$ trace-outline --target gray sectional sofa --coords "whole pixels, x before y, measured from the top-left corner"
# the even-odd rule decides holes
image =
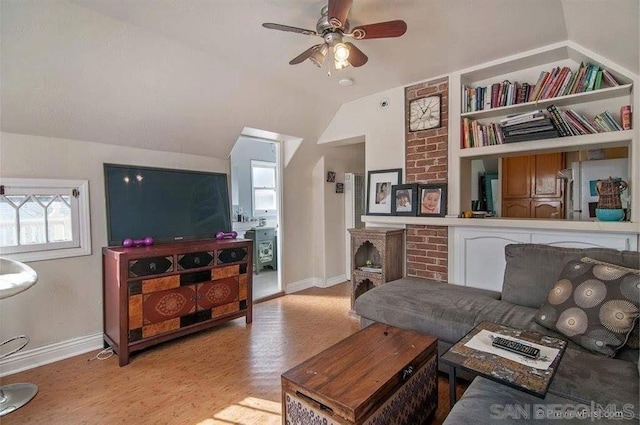
[[[505,247],[506,263],[502,293],[409,277],[386,283],[364,293],[355,301],[355,311],[361,318],[361,327],[377,321],[438,336],[440,355],[482,321],[492,321],[516,328],[531,330],[567,340],[564,336],[538,324],[534,319],[537,311],[542,306],[567,262],[587,257],[635,269],[640,269],[640,253],[600,248],[567,248],[533,244],[513,244]],[[613,358],[593,353],[568,340],[568,346],[545,398],[539,398],[481,377],[466,376],[472,382],[461,399],[457,402],[447,418],[444,424],[536,423],[557,423],[558,415],[563,415],[570,422],[620,423],[618,415],[633,423],[640,423],[640,407],[638,349],[622,347]],[[599,418],[567,418],[584,407],[589,411],[595,411]],[[448,371],[446,365],[439,363],[441,371]]]

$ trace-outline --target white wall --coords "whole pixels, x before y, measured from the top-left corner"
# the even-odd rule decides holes
[[[325,223],[324,238],[325,260],[324,279],[326,284],[340,283],[348,278],[345,274],[345,260],[346,256],[345,237],[346,230],[345,225],[345,193],[335,193],[336,184],[326,182],[326,175],[328,171],[336,172],[336,182],[344,183],[344,176],[346,172],[364,174],[365,166],[364,159],[365,147],[363,143],[332,148],[324,158],[324,180],[322,184],[324,189],[324,219]]]
[[[339,141],[350,141],[357,140],[365,142],[365,161],[367,170],[395,168],[404,168],[404,87],[398,87],[390,90],[364,97],[342,105],[319,139],[319,144],[332,143]],[[380,103],[385,100],[389,104],[385,107],[381,107]]]
[[[39,275],[38,283],[29,290],[10,298],[0,301],[0,340],[19,334],[25,334],[32,338],[27,350],[81,337],[102,333],[102,275],[101,248],[107,244],[103,167],[103,162],[220,172],[229,173],[229,161],[207,157],[116,146],[63,139],[6,133],[0,133],[0,171],[2,177],[89,179],[91,221],[92,255],[58,260],[41,261],[29,263]]]

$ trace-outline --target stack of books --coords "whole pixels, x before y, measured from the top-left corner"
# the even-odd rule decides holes
[[[550,105],[547,109],[551,117],[552,121],[558,130],[559,135],[562,137],[577,135],[593,134],[614,131],[619,131],[623,130],[621,124],[616,121],[608,110],[596,115],[595,117],[591,119],[571,109],[561,111],[554,105]]]
[[[600,89],[604,86],[614,87],[620,85],[613,75],[607,69],[601,69],[598,65],[587,63],[581,63],[578,69],[573,71],[567,67],[557,67],[550,70],[540,72],[539,77],[535,84],[504,81],[500,83],[494,83],[489,86],[474,87],[466,85],[462,85],[461,113],[472,112],[530,102]]]
[[[505,143],[519,142],[524,141],[552,138],[558,137],[559,133],[556,127],[550,118],[541,109],[508,117],[500,120],[500,128],[503,134]]]

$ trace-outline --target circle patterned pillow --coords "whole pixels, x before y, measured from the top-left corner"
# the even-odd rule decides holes
[[[580,261],[571,261],[566,264],[558,280],[549,293],[546,301],[536,314],[535,319],[541,325],[561,333],[577,344],[591,351],[614,357],[617,350],[626,344],[639,317],[640,288],[640,271],[585,258]]]

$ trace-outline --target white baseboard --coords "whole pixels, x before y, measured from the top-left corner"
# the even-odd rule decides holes
[[[324,287],[330,287],[344,282],[348,280],[345,274],[344,274],[337,276],[327,279],[325,283]]]
[[[103,333],[97,333],[68,340],[29,350],[23,350],[7,358],[0,361],[0,377],[9,375],[61,360],[92,351],[103,348]]]
[[[291,283],[286,286],[285,292],[288,294],[294,293],[306,289],[313,287],[321,287],[322,283],[320,278],[308,278],[303,280]]]
[[[313,287],[325,288],[333,286],[337,284],[345,282],[347,279],[345,274],[344,274],[330,278],[325,281],[321,278],[315,277],[306,279],[288,284],[286,287],[285,293],[289,294]]]

